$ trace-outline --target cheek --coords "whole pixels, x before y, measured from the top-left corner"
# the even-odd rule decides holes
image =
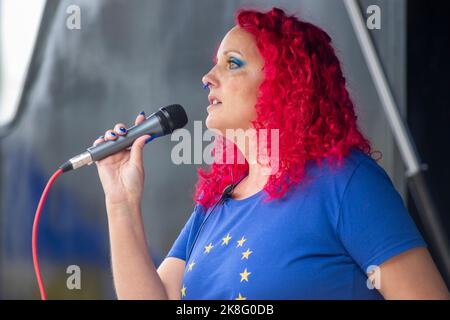
[[[255,104],[257,100],[258,91],[260,83],[259,79],[256,79],[247,75],[241,75],[243,76],[236,77],[229,82],[228,91],[227,95],[235,108],[244,111],[251,109],[254,109]]]
[[[227,78],[226,81],[222,81],[222,91],[225,103],[222,109],[217,109],[211,112],[206,121],[207,128],[220,128],[235,129],[240,128],[245,129],[249,128],[249,122],[255,119],[257,115],[256,113],[255,106],[257,99],[259,87],[262,81],[260,74],[240,73]]]

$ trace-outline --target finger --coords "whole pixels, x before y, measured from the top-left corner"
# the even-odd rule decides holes
[[[93,146],[95,146],[99,144],[104,142],[105,140],[104,141],[104,136],[102,136],[98,137],[93,143]]]
[[[141,112],[140,112],[138,116],[137,116],[135,121],[135,125],[137,125],[143,121],[145,120],[145,112],[143,111]]]
[[[116,124],[114,128],[114,132],[120,136],[126,135],[127,131],[126,127],[123,123],[119,123],[117,124]]]
[[[143,154],[143,150],[145,145],[145,141],[152,136],[148,135],[144,135],[135,140],[132,145],[130,153],[130,161],[136,165],[136,166],[140,166],[142,163]]]
[[[116,140],[118,136],[117,135],[113,130],[108,130],[106,131],[104,136],[106,141],[112,140]]]

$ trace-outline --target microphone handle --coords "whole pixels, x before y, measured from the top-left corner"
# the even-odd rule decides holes
[[[101,160],[115,153],[131,146],[136,139],[144,135],[150,135],[154,138],[163,135],[167,133],[167,119],[164,118],[164,114],[160,110],[148,116],[144,121],[139,124],[129,128],[126,135],[120,136],[115,140],[109,140],[95,146],[91,146],[84,152],[70,159],[62,165],[60,167],[63,172],[77,169],[86,165],[91,165],[93,162]]]
[[[92,162],[98,161],[126,148],[132,145],[135,140],[140,137],[147,134],[153,137],[161,136],[163,133],[163,127],[162,127],[158,112],[148,116],[144,121],[139,124],[132,127],[127,130],[127,134],[123,136],[118,136],[116,140],[110,140],[100,144],[96,146],[89,147],[87,150],[91,156]]]

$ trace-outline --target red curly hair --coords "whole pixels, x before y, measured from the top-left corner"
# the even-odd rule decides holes
[[[277,173],[270,176],[264,188],[270,199],[283,197],[292,186],[301,182],[305,176],[305,166],[308,161],[315,160],[320,166],[322,158],[329,157],[330,164],[335,160],[340,164],[343,158],[349,153],[351,148],[356,148],[369,155],[372,153],[370,143],[359,130],[353,104],[346,88],[346,82],[341,70],[340,63],[331,44],[331,39],[327,33],[312,24],[301,21],[294,16],[288,16],[282,9],[273,8],[268,12],[263,13],[253,10],[239,10],[236,14],[235,21],[237,25],[254,36],[260,53],[264,60],[264,80],[259,89],[259,97],[255,106],[257,117],[252,123],[255,129],[279,129],[279,168]],[[211,207],[219,198],[224,188],[248,172],[248,163],[223,164],[216,161],[211,165],[209,170],[198,169],[199,178],[194,196],[194,200],[207,208]],[[237,147],[223,137],[217,136],[215,148],[223,148],[225,155],[227,151],[238,152]]]

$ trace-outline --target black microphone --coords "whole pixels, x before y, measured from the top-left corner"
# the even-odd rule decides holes
[[[110,140],[95,146],[90,147],[84,152],[72,158],[59,167],[64,172],[73,170],[100,160],[131,146],[136,139],[144,135],[150,135],[154,138],[166,135],[171,133],[175,130],[184,127],[188,121],[186,113],[181,105],[175,104],[160,108],[158,111],[150,115],[142,122],[128,129],[126,135],[120,136],[115,140]]]
[[[225,187],[222,193],[220,200],[223,201],[227,200],[227,199],[231,198],[233,192],[235,187],[235,186],[234,182],[233,184],[229,184],[229,185]]]
[[[232,194],[237,185],[247,176],[245,175],[243,175],[238,181],[230,184],[225,187],[219,200],[219,203],[224,203],[226,200],[231,198],[232,196]]]

